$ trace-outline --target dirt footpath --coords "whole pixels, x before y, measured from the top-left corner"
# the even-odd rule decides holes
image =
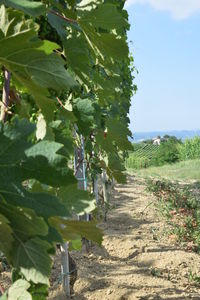
[[[144,181],[130,176],[127,185],[118,185],[115,189],[113,196],[112,203],[113,208],[108,215],[108,220],[106,224],[101,224],[101,227],[104,231],[104,240],[102,249],[96,246],[92,248],[90,254],[85,254],[78,252],[72,254],[76,261],[78,269],[78,279],[75,285],[75,293],[74,300],[123,300],[128,299],[132,300],[137,299],[143,300],[176,299],[200,299],[200,287],[195,286],[190,283],[188,278],[191,271],[200,274],[200,256],[194,253],[186,252],[179,247],[171,244],[166,235],[167,229],[165,223],[159,216],[158,212],[152,203],[156,201],[153,197],[145,191]],[[58,300],[65,299],[59,291],[59,288],[56,286],[49,299],[54,299]]]

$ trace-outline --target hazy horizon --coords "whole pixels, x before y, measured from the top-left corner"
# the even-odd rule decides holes
[[[158,130],[142,131],[135,131],[132,133],[147,133],[160,132],[164,132],[162,133],[169,132],[193,132],[200,131],[200,128],[195,128],[197,129],[181,129],[165,130]]]

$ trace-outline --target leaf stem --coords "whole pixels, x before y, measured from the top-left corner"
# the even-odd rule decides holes
[[[76,20],[68,18],[53,10],[48,11],[52,14],[53,14],[62,19],[65,21],[69,22],[67,23],[78,24],[78,22]]]
[[[10,84],[11,74],[8,70],[4,68],[3,70],[4,76],[4,83],[3,87],[2,102],[1,111],[0,120],[4,122],[6,121],[8,108],[9,106],[10,98],[9,100]]]

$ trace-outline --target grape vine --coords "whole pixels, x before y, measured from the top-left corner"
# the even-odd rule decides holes
[[[13,285],[3,294],[2,299],[46,299],[48,294],[49,278],[56,243],[70,242],[73,248],[73,241],[84,237],[101,245],[102,231],[96,226],[96,222],[74,221],[74,216],[92,212],[95,207],[94,196],[87,191],[79,190],[73,166],[74,152],[80,143],[80,136],[85,142],[85,156],[88,178],[91,182],[104,171],[108,177],[122,183],[126,182],[124,163],[127,152],[133,149],[128,139],[130,135],[128,115],[132,96],[136,88],[133,84],[133,59],[129,52],[127,40],[127,32],[129,28],[128,15],[124,7],[124,0],[83,0],[45,0],[41,1],[21,0],[0,0],[0,63],[2,67],[1,87],[0,158],[0,249],[12,268]]]

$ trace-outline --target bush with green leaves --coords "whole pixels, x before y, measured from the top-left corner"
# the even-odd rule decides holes
[[[178,140],[173,138],[170,138],[163,142],[162,141],[156,153],[156,154],[153,158],[151,164],[155,166],[160,166],[165,164],[169,164],[177,162],[179,159],[179,145],[182,143]]]
[[[155,195],[159,202],[159,207],[162,215],[166,217],[171,228],[170,233],[176,236],[176,239],[189,250],[200,252],[200,211],[199,192],[200,192],[198,183],[183,185],[181,183],[164,180],[149,179],[147,182],[147,190]]]
[[[179,154],[180,160],[196,159],[200,158],[200,137],[198,136],[197,136],[192,139],[186,139],[184,143],[179,147]]]

